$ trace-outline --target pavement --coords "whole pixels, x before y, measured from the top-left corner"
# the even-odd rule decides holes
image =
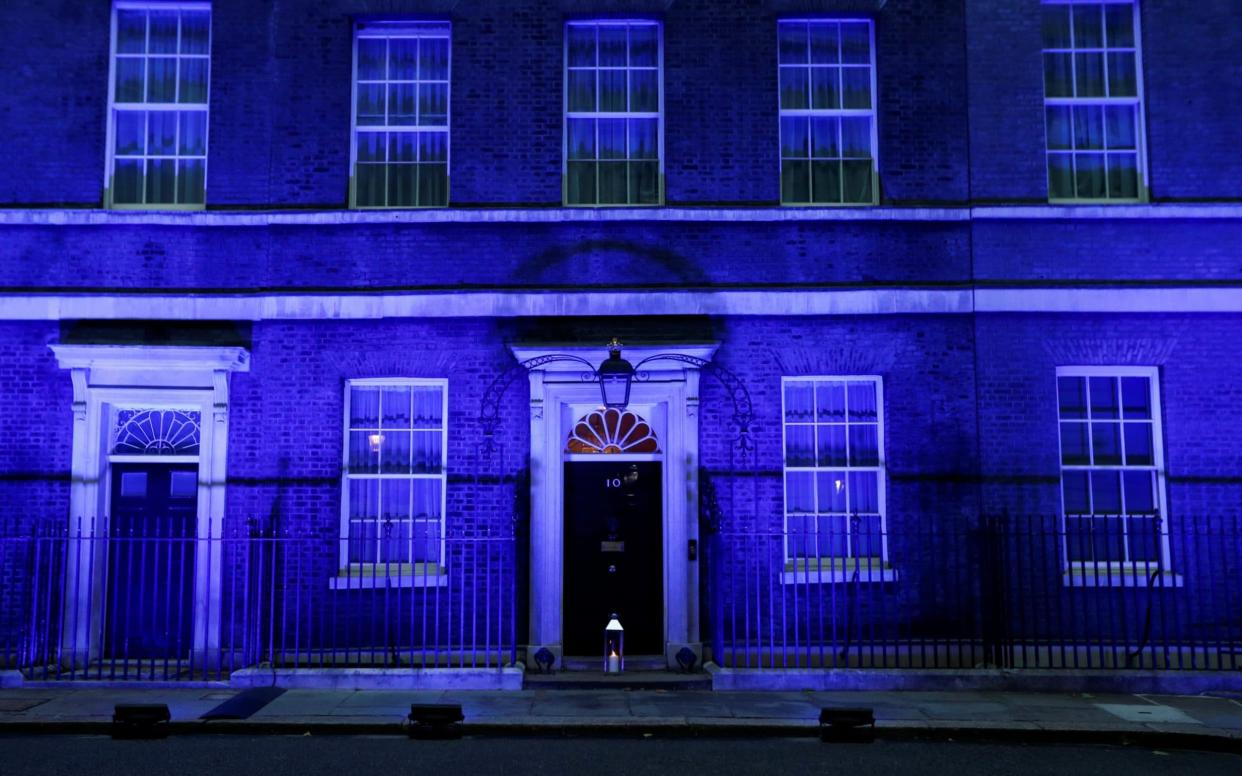
[[[817,736],[820,710],[827,707],[873,708],[880,738],[1017,740],[1036,742],[1107,742],[1242,752],[1242,696],[999,692],[995,691],[762,691],[742,692],[666,689],[529,689],[520,691],[288,689],[243,719],[205,719],[201,718],[244,690],[231,688],[62,685],[47,683],[40,686],[0,689],[0,734],[108,732],[115,703],[163,703],[170,707],[172,733],[403,734],[411,703],[461,704],[464,735],[593,735]]]

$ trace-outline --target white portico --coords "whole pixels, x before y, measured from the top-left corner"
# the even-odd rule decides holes
[[[691,546],[698,543],[699,395],[700,368],[677,360],[655,360],[641,366],[632,385],[628,409],[647,420],[660,444],[660,452],[643,460],[662,460],[662,568],[664,656],[670,666],[676,665],[673,655],[686,646],[701,657],[698,563],[691,559]],[[530,545],[530,630],[528,660],[543,646],[560,658],[564,641],[565,507],[564,463],[574,454],[566,452],[566,444],[577,420],[601,406],[600,384],[584,378],[584,365],[573,361],[552,361],[529,371],[531,506]],[[709,361],[718,347],[716,343],[625,347],[624,357],[636,366],[649,357],[661,354],[676,354]],[[608,355],[604,347],[565,347],[514,345],[510,349],[519,362],[553,354],[568,354],[595,365]]]

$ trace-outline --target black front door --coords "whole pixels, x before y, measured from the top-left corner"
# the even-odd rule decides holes
[[[655,462],[610,461],[566,462],[564,514],[565,529],[564,618],[564,649],[567,656],[602,655],[605,626],[612,614],[616,613],[625,631],[625,652],[630,655],[660,655],[664,653],[661,537],[662,529],[661,463]]]
[[[181,658],[189,653],[193,629],[194,558],[196,548],[197,464],[127,463],[112,466],[106,603],[104,613],[104,654],[111,658]]]

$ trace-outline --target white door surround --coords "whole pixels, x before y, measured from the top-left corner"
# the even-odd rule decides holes
[[[641,458],[662,460],[664,605],[665,660],[670,667],[676,666],[675,654],[687,646],[701,658],[698,563],[689,560],[689,542],[698,541],[699,395],[700,369],[688,363],[661,359],[645,365],[632,385],[629,406],[651,423],[662,453]],[[547,363],[529,372],[530,408],[530,628],[527,661],[534,668],[534,653],[544,646],[561,660],[563,639],[564,511],[564,449],[575,422],[586,412],[601,405],[599,383],[583,381],[583,364],[568,361]],[[623,356],[634,365],[655,354],[678,354],[710,361],[719,343],[624,347]],[[509,348],[519,362],[556,353],[570,354],[595,364],[608,356],[607,347],[555,347],[515,345]]]
[[[195,565],[193,648],[196,663],[219,648],[221,556],[206,539],[222,537],[225,494],[229,397],[228,378],[231,371],[249,371],[249,351],[239,347],[81,345],[55,344],[50,346],[62,368],[70,371],[73,388],[73,420],[70,507],[70,536],[93,540],[97,527],[102,534],[108,510],[110,425],[112,408],[161,408],[190,410],[200,413],[201,429],[198,463],[197,543]],[[105,588],[103,541],[72,542],[67,560],[61,651],[63,661],[79,667],[100,654],[99,604]]]

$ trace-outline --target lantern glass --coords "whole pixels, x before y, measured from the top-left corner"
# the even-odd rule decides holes
[[[603,403],[607,407],[622,409],[628,406],[630,387],[630,374],[617,374],[615,375],[602,375],[600,379]]]
[[[624,669],[624,630],[619,621],[615,612],[605,628],[604,635],[604,652],[603,659],[604,673],[609,674],[621,673]]]

